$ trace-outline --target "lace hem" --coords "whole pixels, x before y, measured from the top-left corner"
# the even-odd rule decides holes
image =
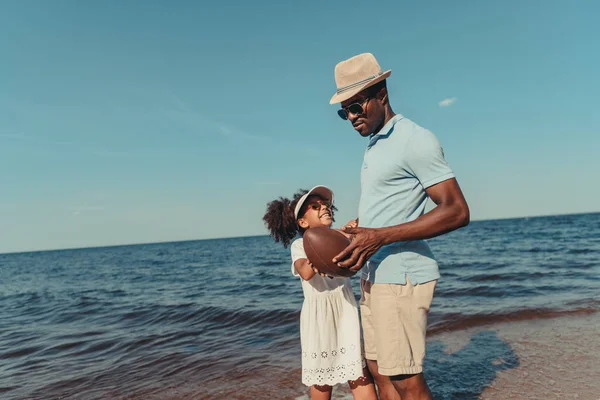
[[[342,383],[345,383],[350,380],[355,380],[363,376],[362,370],[365,366],[364,360],[357,359],[351,362],[335,365],[325,368],[303,368],[302,381],[306,386],[319,385],[330,385],[330,386]]]

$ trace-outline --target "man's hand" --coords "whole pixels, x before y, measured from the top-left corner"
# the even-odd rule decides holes
[[[343,231],[351,236],[351,244],[334,258],[333,262],[337,263],[341,267],[348,268],[353,271],[357,271],[361,269],[369,258],[374,254],[385,244],[380,230],[371,228],[347,228]]]

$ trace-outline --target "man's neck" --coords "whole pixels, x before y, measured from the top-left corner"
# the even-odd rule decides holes
[[[373,132],[373,135],[378,134],[385,125],[396,115],[391,108],[392,107],[386,107],[385,111],[384,120],[380,126]]]

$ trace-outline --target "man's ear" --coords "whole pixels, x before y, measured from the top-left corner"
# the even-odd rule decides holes
[[[297,222],[300,227],[304,229],[307,229],[309,226],[308,222],[303,218],[299,218]]]
[[[389,99],[388,96],[387,88],[383,87],[380,91],[379,90],[378,97],[380,97],[382,104],[386,105],[387,104]]]

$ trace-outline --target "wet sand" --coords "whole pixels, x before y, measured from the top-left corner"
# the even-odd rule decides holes
[[[596,313],[588,316],[566,317],[546,320],[526,321],[498,326],[499,336],[510,344],[520,360],[520,365],[516,368],[500,371],[492,384],[484,390],[481,399],[575,399],[596,400],[600,399],[600,315]]]
[[[448,332],[437,333],[428,338],[427,378],[436,399],[541,399],[565,399],[600,400],[600,312],[580,315],[497,323]],[[283,376],[274,368],[268,376],[254,376],[250,373],[240,379],[232,378],[227,388],[207,390],[201,395],[173,396],[173,399],[242,399],[261,398],[284,399],[308,399],[305,388],[300,384],[300,372],[298,368]],[[352,399],[350,392],[344,384],[334,387],[334,399]]]
[[[445,346],[444,353],[450,355],[459,353],[483,332],[493,333],[510,347],[509,358],[500,356],[479,366],[482,371],[495,369],[495,375],[476,398],[493,400],[498,399],[569,399],[600,400],[600,312],[586,315],[566,316],[557,318],[501,323],[438,334],[430,338],[430,343],[441,342]],[[459,381],[470,377],[455,377]],[[429,376],[428,379],[435,380],[435,376]],[[455,392],[456,398],[460,398],[459,393]]]

